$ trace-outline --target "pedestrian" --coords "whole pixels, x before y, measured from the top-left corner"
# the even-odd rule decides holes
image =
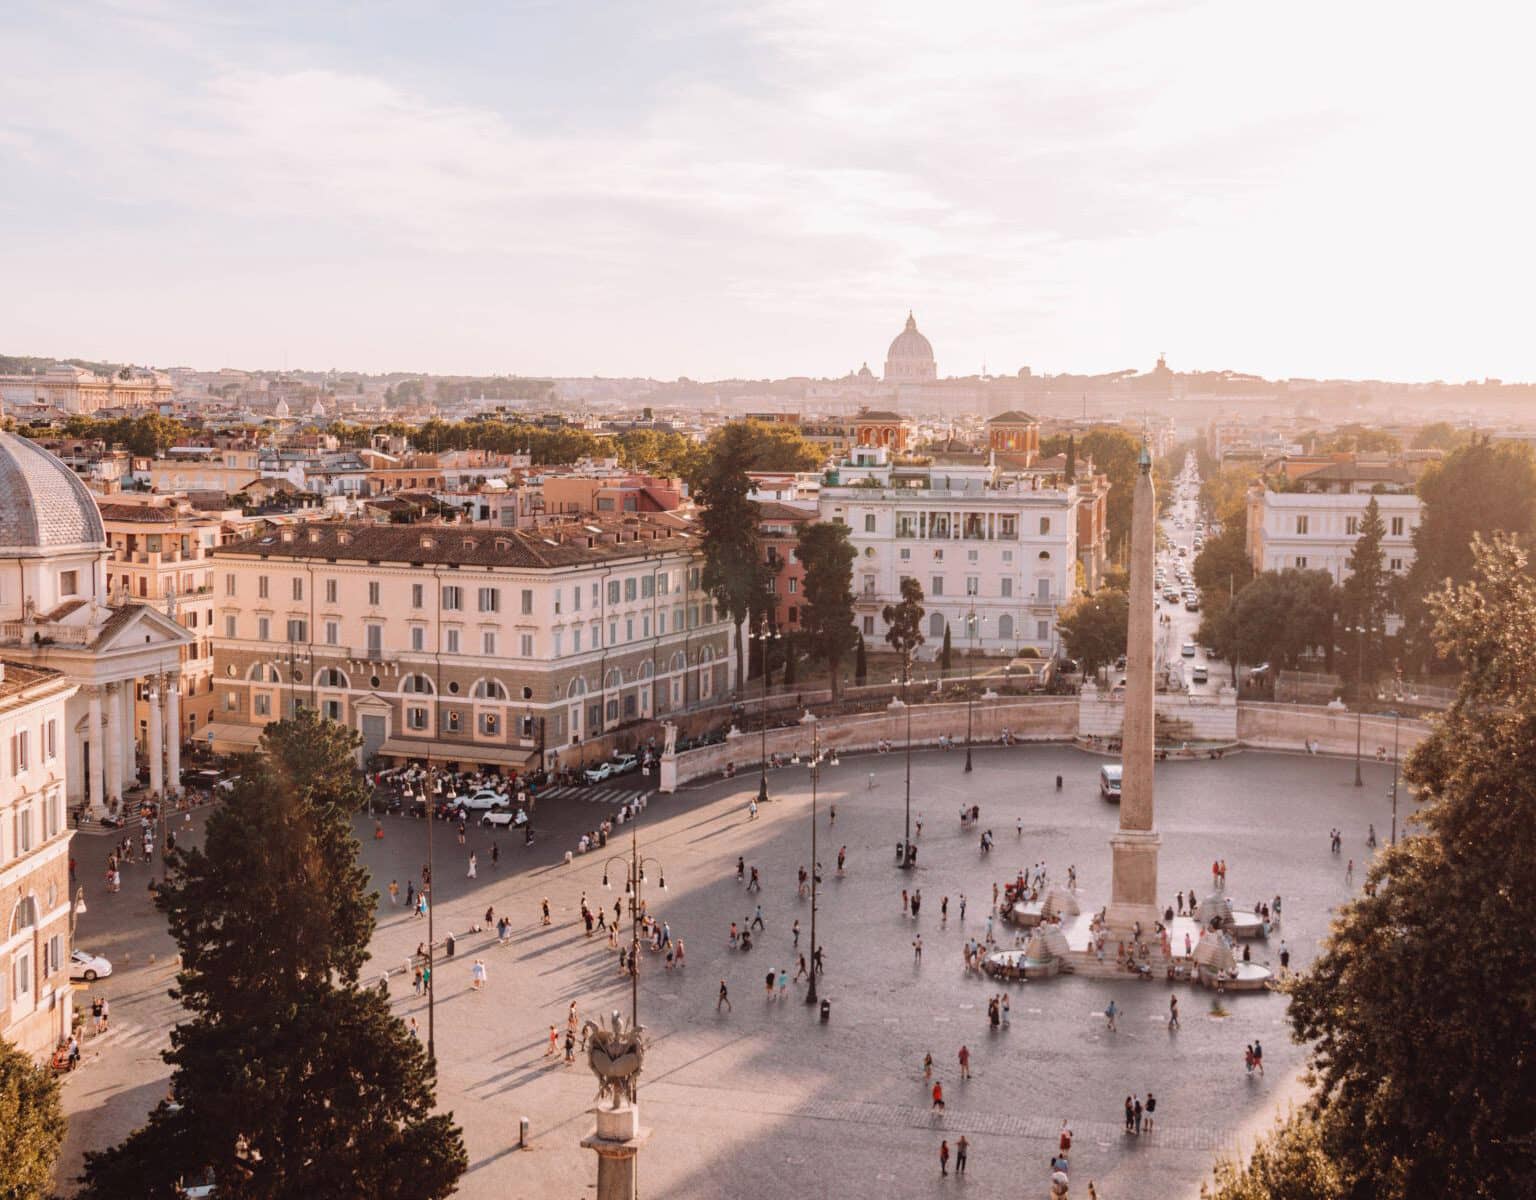
[[[499,843],[493,841],[491,858],[494,870],[499,864]]]
[[[1129,1094],[1126,1098],[1124,1108],[1124,1126],[1125,1132],[1129,1133],[1133,1131],[1134,1123],[1134,1104],[1133,1099]]]
[[[474,880],[477,876],[477,857],[475,853],[471,852],[468,861],[468,870],[467,877]]]
[[[1184,894],[1181,889],[1177,894],[1177,912],[1179,916],[1183,916],[1185,907]]]
[[[1256,1038],[1253,1047],[1253,1056],[1255,1066],[1261,1076],[1264,1074],[1263,1061],[1263,1051],[1262,1046],[1259,1040]]]
[[[798,954],[798,967],[795,979],[797,981],[802,978],[808,978],[808,973],[806,961],[804,954]]]
[[[1251,1076],[1254,1070],[1255,1061],[1252,1043],[1245,1045],[1245,1071]]]
[[[1144,1127],[1146,1132],[1150,1134],[1153,1130],[1155,1118],[1156,1100],[1154,1094],[1149,1091],[1145,1101],[1144,1110],[1145,1122]]]
[[[744,879],[745,871],[744,857],[738,855],[738,860],[736,868],[736,876],[739,883]]]
[[[557,1027],[552,1023],[549,1028],[548,1041],[545,1057],[549,1057],[555,1055],[558,1050],[558,1034]]]
[[[737,947],[739,940],[738,924],[734,921],[730,923],[729,938],[730,944],[733,949]]]
[[[955,1163],[957,1176],[964,1175],[966,1170],[969,1143],[967,1138],[962,1134],[957,1141],[956,1148]]]
[[[829,826],[835,826],[836,814],[836,809],[835,805],[829,805]]]
[[[760,879],[757,867],[750,868],[750,877],[746,890],[751,891],[761,891],[761,886]]]
[[[919,812],[914,823],[915,827],[914,838],[920,838],[922,829],[923,820],[922,813]]]
[[[921,894],[920,889],[914,889],[911,899],[911,914],[914,919],[918,918],[921,902]]]
[[[922,956],[922,941],[920,933],[913,941],[914,955],[914,960],[915,964],[920,964]]]
[[[932,1093],[932,1110],[944,1111],[945,1107],[941,1082],[937,1081],[933,1084]]]
[[[910,914],[910,902],[908,890],[903,889],[901,895],[904,916]]]
[[[941,898],[941,925],[947,925],[948,897],[946,895]]]
[[[792,934],[794,947],[798,948],[798,941],[800,934],[800,923],[796,918],[792,925]]]
[[[405,901],[406,907],[414,909],[415,905],[415,897],[414,880],[408,880],[406,891],[406,897]]]
[[[962,1045],[958,1053],[960,1076],[962,1080],[967,1080],[971,1077],[970,1068],[970,1053],[967,1046]]]
[[[840,875],[844,872],[847,850],[846,844],[839,848],[837,856],[837,870]]]
[[[779,1000],[783,1001],[787,999],[787,991],[789,980],[787,969],[781,968],[778,974],[777,986]]]
[[[1118,1009],[1115,1001],[1111,999],[1105,1010],[1108,1030],[1112,1032],[1116,1031],[1117,1027],[1116,1021],[1118,1013]]]
[[[923,1062],[923,1077],[926,1082],[932,1079],[933,1065],[933,1060],[931,1052],[925,1054]]]
[[[409,1030],[412,1037],[418,1041],[420,1040],[419,1026],[416,1018],[412,1015],[409,1019]]]
[[[965,918],[967,901],[964,893],[959,894],[959,918],[962,924]]]
[[[765,983],[765,999],[771,1002],[774,998],[774,992],[777,975],[776,970],[770,969],[766,972]]]
[[[547,897],[542,899],[541,904],[541,926],[547,926],[552,924],[550,903]]]
[[[1346,871],[1346,883],[1348,884],[1352,883],[1353,869],[1353,860],[1351,857],[1348,861]]]
[[[1022,818],[1018,818],[1016,821],[1016,834],[1017,838],[1022,839]]]
[[[476,959],[472,967],[472,988],[476,991],[482,990],[487,979],[486,967],[483,959]]]
[[[717,1001],[717,1013],[723,1005],[729,1012],[732,1006],[729,997],[727,985],[726,981],[722,978],[720,982]]]
[[[1000,1003],[1002,1024],[1005,1029],[1011,1026],[1011,1012],[1009,996],[1005,993],[1002,994]]]
[[[940,1147],[939,1156],[941,1167],[941,1176],[948,1176],[947,1167],[950,1155],[950,1149],[947,1140],[943,1140]]]
[[[1178,999],[1176,994],[1171,994],[1170,999],[1168,1025],[1169,1030],[1181,1028],[1178,1004]]]
[[[1134,1104],[1134,1131],[1138,1136],[1142,1131],[1142,1126],[1144,1115],[1144,1110],[1141,1100],[1137,1098]]]
[[[763,920],[761,904],[756,906],[755,915],[750,927],[754,927],[760,930],[764,930],[765,928]]]
[[[1059,1136],[1059,1151],[1060,1155],[1064,1156],[1068,1155],[1071,1149],[1073,1134],[1067,1120],[1063,1119]]]
[[[1288,970],[1290,958],[1290,952],[1283,938],[1280,943],[1279,958],[1282,971]]]
[[[564,1042],[564,1064],[568,1066],[573,1065],[575,1060],[575,1048],[576,1040],[574,1032],[569,1029],[566,1032]]]
[[[399,902],[399,888],[396,880],[392,879],[388,887],[391,904],[398,906]]]

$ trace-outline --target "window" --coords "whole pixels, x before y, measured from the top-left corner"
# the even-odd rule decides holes
[[[257,619],[257,634],[258,640],[266,641],[270,639],[270,619],[264,616]]]
[[[427,729],[427,709],[418,707],[408,707],[406,711],[406,723],[408,728],[419,731]]]
[[[420,583],[414,583],[411,587],[411,606],[415,609],[420,609],[424,607],[424,585]],[[371,601],[376,603],[376,585],[370,584],[370,593]]]
[[[59,589],[61,596],[72,596],[78,592],[78,572],[74,570],[62,571],[59,576]]]
[[[496,644],[496,631],[482,631],[482,654],[489,656],[493,656],[497,653]]]
[[[582,631],[580,627],[572,629],[572,653],[580,653],[582,648]]]
[[[966,594],[970,596],[975,596],[979,594],[979,577],[973,576],[966,576]]]
[[[934,561],[943,561],[944,553],[942,549],[935,549],[933,552],[933,557]]]
[[[967,557],[969,562],[974,563],[979,561],[979,552],[976,550],[970,550]]]
[[[1295,532],[1299,535],[1306,535],[1309,531],[1309,517],[1305,515],[1298,515],[1295,519]]]
[[[419,626],[412,626],[410,630],[410,643],[412,651],[423,651],[425,647],[425,627]]]
[[[262,575],[258,577],[258,597],[266,600],[269,596],[269,576]]]
[[[382,655],[382,638],[383,626],[376,624],[368,624],[366,628],[366,648],[369,656],[375,658]]]
[[[520,652],[522,657],[531,658],[534,652],[533,647],[533,636],[530,634],[522,634],[520,637]]]
[[[451,628],[445,631],[445,646],[446,652],[455,654],[459,653],[460,645],[460,630]]]
[[[631,577],[624,580],[624,598],[626,602],[631,602],[637,599],[638,591],[638,582],[635,578]]]
[[[381,586],[379,581],[371,580],[367,584],[368,605],[377,607],[380,603]]]
[[[19,999],[30,995],[32,982],[32,970],[29,953],[23,952],[17,955],[14,961],[15,994]]]
[[[303,643],[308,641],[307,621],[302,619],[288,619],[287,624],[287,638],[288,642]]]
[[[1390,534],[1395,537],[1404,535],[1405,526],[1405,517],[1397,516],[1390,519]]]
[[[867,533],[874,533],[876,530],[876,517],[873,513],[864,515],[864,531]]]
[[[944,593],[944,576],[932,576],[931,581],[930,596],[942,596]]]
[[[532,615],[534,611],[534,592],[530,589],[522,589],[520,599],[520,608],[522,615]]]
[[[271,716],[271,696],[265,693],[256,693],[253,697],[253,711],[255,716]]]
[[[225,593],[228,597],[236,595],[236,576],[232,573],[228,573],[224,576],[225,588]]]
[[[607,586],[607,604],[614,605],[619,603],[620,595],[620,585],[618,580],[609,580]]]
[[[788,581],[788,594],[797,594],[797,590],[798,580],[792,576]]]
[[[230,712],[235,712],[238,707],[238,698],[236,693],[232,690],[224,692],[224,710]]]
[[[44,757],[49,760],[57,758],[57,719],[49,719],[45,725],[44,748]]]
[[[12,734],[11,743],[11,775],[17,775],[29,768],[29,730],[20,730]]]
[[[492,587],[480,587],[478,591],[478,611],[483,612],[496,613],[500,611],[500,589]]]
[[[460,714],[456,711],[451,711],[446,714],[446,729],[450,732],[458,732],[460,724]]]
[[[875,633],[873,616],[866,615],[862,619],[862,631],[865,636],[871,636]]]
[[[614,646],[618,644],[618,640],[617,631],[618,627],[616,621],[610,621],[608,625],[608,646]]]
[[[1041,535],[1048,535],[1051,531],[1051,518],[1043,515],[1039,520],[1039,531]]]
[[[339,623],[333,620],[325,622],[325,643],[333,646],[339,644]]]
[[[1013,578],[1006,576],[1000,578],[1001,592],[1002,598],[1011,598],[1013,595]]]
[[[552,635],[553,644],[552,651],[552,655],[557,658],[563,655],[563,630],[553,630]]]
[[[1350,536],[1356,536],[1359,532],[1360,517],[1350,516],[1346,518],[1346,534]]]
[[[655,591],[655,579],[651,576],[646,576],[641,579],[641,594],[642,598],[647,599],[653,598]]]
[[[1394,572],[1401,572],[1403,568],[1403,558],[1393,558],[1389,560],[1389,569]]]
[[[1050,636],[1050,631],[1049,622],[1045,620],[1037,621],[1036,638],[1037,642],[1044,643],[1048,641]]]
[[[295,601],[302,601],[304,598],[303,578],[295,576],[291,581],[292,599]]]
[[[494,713],[482,713],[480,717],[480,733],[487,736],[497,736],[499,732],[499,716]]]
[[[332,604],[337,603],[338,597],[338,582],[334,579],[327,579],[325,582],[325,601]]]
[[[323,702],[321,710],[323,715],[329,720],[339,722],[342,718],[342,704],[339,700],[330,699]]]
[[[900,551],[900,559],[903,561],[909,561],[911,556],[911,552],[910,548],[902,548]]]
[[[582,588],[579,583],[572,588],[572,611],[580,611],[582,607]]]
[[[942,613],[935,612],[930,614],[929,621],[929,636],[932,638],[942,638],[945,627],[945,619]]]
[[[1013,515],[999,515],[998,520],[998,537],[1012,539],[1017,537],[1018,527],[1018,518]]]
[[[1013,641],[1014,633],[1014,618],[1008,614],[999,615],[997,628],[999,639],[1005,641]]]
[[[625,638],[626,642],[634,640],[634,621],[633,617],[626,617],[625,622]]]
[[[456,585],[444,585],[441,590],[441,605],[444,610],[451,611],[461,611],[463,607],[463,589]]]
[[[873,597],[876,593],[876,577],[872,574],[863,576],[863,594],[867,597]]]
[[[1297,569],[1306,569],[1308,564],[1308,560],[1306,556],[1298,556],[1295,560],[1295,565]]]
[[[657,635],[665,635],[667,630],[667,613],[664,609],[657,613],[656,619],[657,623]]]

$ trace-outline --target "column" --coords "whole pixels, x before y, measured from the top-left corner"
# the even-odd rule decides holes
[[[98,815],[105,811],[103,781],[105,740],[103,736],[102,705],[100,688],[93,687],[88,690],[88,710],[87,739],[89,743],[88,798],[91,812]]]
[[[179,794],[181,790],[180,772],[180,731],[179,680],[173,676],[168,680],[166,700],[166,730],[168,741],[167,748],[169,791],[173,794]]]
[[[119,688],[119,702],[121,719],[119,732],[121,755],[123,763],[122,789],[126,790],[137,785],[137,726],[135,692],[135,681],[129,680],[122,683]]]
[[[150,789],[153,794],[164,796],[164,784],[162,754],[162,724],[163,716],[160,703],[160,677],[152,678],[148,695],[148,746],[150,773]]]
[[[121,691],[123,686],[119,681],[106,685],[107,700],[106,713],[108,725],[105,731],[105,767],[106,771],[105,788],[107,799],[114,802],[120,800],[122,793],[122,716]]]

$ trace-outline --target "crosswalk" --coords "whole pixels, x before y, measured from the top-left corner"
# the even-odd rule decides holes
[[[540,801],[569,799],[603,804],[618,805],[634,802],[647,796],[650,790],[625,787],[593,786],[570,786],[557,787],[542,791],[537,795]]]
[[[168,1044],[168,1027],[141,1024],[113,1019],[104,1033],[91,1035],[82,1043],[82,1053],[87,1054],[112,1048],[122,1047],[128,1049],[157,1050]],[[87,1027],[91,1021],[87,1014]]]

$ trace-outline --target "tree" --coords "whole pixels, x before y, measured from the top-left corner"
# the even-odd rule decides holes
[[[1218,593],[1224,600],[1233,597],[1253,579],[1254,571],[1246,546],[1244,526],[1240,520],[1224,523],[1220,532],[1208,538],[1195,558],[1192,570],[1192,577],[1201,594],[1202,602],[1209,603]]]
[[[833,699],[837,700],[841,693],[840,664],[854,648],[860,637],[854,625],[852,567],[857,553],[849,542],[848,527],[839,523],[814,522],[800,525],[796,553],[804,568],[803,590],[804,598],[800,611],[801,624],[812,646],[829,669]]]
[[[785,668],[782,684],[787,688],[797,683],[796,656],[793,631],[787,630],[783,634],[784,642]]]
[[[868,670],[866,646],[862,634],[859,634],[856,646],[855,671],[855,681],[857,685],[863,686],[867,683]]]
[[[52,1168],[65,1135],[66,1123],[62,1111],[58,1085],[50,1067],[36,1065],[28,1055],[0,1037],[0,1195],[10,1200],[42,1200],[53,1195]]]
[[[1440,589],[1428,602],[1439,647],[1465,666],[1458,697],[1409,758],[1404,771],[1422,806],[1407,837],[1378,852],[1362,895],[1340,908],[1319,959],[1290,987],[1292,1036],[1310,1044],[1315,1093],[1301,1116],[1312,1128],[1285,1130],[1268,1142],[1264,1170],[1251,1168],[1214,1193],[1218,1200],[1277,1200],[1305,1196],[1398,1200],[1422,1197],[1531,1197],[1536,1190],[1536,1036],[1529,1017],[1536,1005],[1536,978],[1529,970],[1528,916],[1536,904],[1536,820],[1536,591],[1526,554],[1510,537],[1475,543],[1471,584]],[[1313,1141],[1337,1177],[1309,1191]]]
[[[710,440],[710,453],[704,458],[695,483],[695,496],[702,508],[699,519],[703,530],[703,586],[719,608],[729,615],[735,627],[733,638],[738,679],[744,678],[741,626],[748,618],[767,609],[765,566],[761,560],[756,504],[748,498],[753,488],[747,472],[754,468],[758,451],[755,430],[746,422],[728,424]]]
[[[1333,580],[1326,571],[1290,569],[1260,573],[1234,598],[1230,606],[1230,650],[1245,663],[1271,662],[1287,668],[1297,668],[1302,657],[1317,649],[1327,649],[1331,644],[1335,600]]]
[[[1339,588],[1339,613],[1345,625],[1365,633],[1345,639],[1345,646],[1362,648],[1363,662],[1356,662],[1357,671],[1367,680],[1375,680],[1383,665],[1386,622],[1392,607],[1393,576],[1387,571],[1383,541],[1387,533],[1376,497],[1371,496],[1359,525],[1360,532],[1347,563],[1350,573]]]
[[[1119,427],[1091,429],[1078,443],[1081,456],[1091,459],[1094,469],[1107,477],[1110,487],[1106,502],[1106,526],[1109,545],[1116,558],[1124,560],[1130,532],[1134,487],[1139,470],[1140,440]]]
[[[1458,430],[1449,423],[1441,421],[1428,424],[1419,429],[1412,441],[1412,447],[1416,449],[1439,449],[1449,452],[1468,442],[1469,436],[1466,432]]]
[[[885,606],[881,614],[888,627],[884,640],[901,655],[903,684],[910,680],[913,656],[916,650],[925,640],[920,628],[925,612],[923,604],[924,594],[920,583],[916,578],[908,576],[900,580],[900,603]]]
[[[1530,448],[1513,443],[1492,443],[1484,438],[1452,451],[1442,462],[1432,465],[1419,481],[1418,494],[1422,502],[1421,519],[1413,534],[1414,558],[1405,586],[1404,611],[1412,657],[1421,664],[1433,656],[1433,618],[1427,601],[1447,580],[1460,583],[1472,578],[1474,534],[1487,538],[1498,532],[1509,533],[1529,547],[1536,538],[1536,461]]]
[[[365,1195],[398,1198],[448,1196],[467,1165],[461,1134],[448,1115],[434,1114],[433,1069],[423,1050],[375,989],[358,987],[378,897],[369,890],[348,820],[363,796],[351,759],[360,740],[356,733],[303,708],[294,718],[267,727],[260,754],[247,758],[229,803],[209,816],[204,849],[176,850],[168,856],[169,879],[156,898],[182,954],[174,995],[190,1015],[172,1031],[173,1107],[162,1102],[142,1127],[117,1146],[87,1156],[83,1197],[174,1197],[178,1174],[212,1167],[221,1194],[268,1199],[304,1195]]]
[[[1097,593],[1078,597],[1060,614],[1058,625],[1068,653],[1083,664],[1084,675],[1090,675],[1099,667],[1107,664],[1126,653],[1128,632],[1129,600],[1127,591],[1119,588],[1101,588]]]
[[[952,646],[950,626],[946,621],[940,657],[941,672],[946,674],[951,670],[952,658]]]

